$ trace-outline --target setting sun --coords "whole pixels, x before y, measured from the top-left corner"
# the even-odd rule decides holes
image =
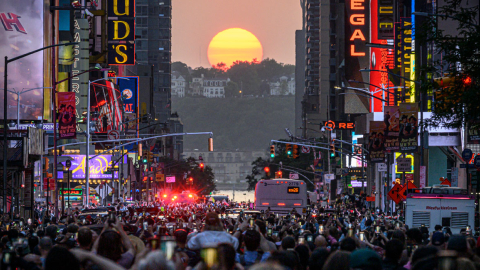
[[[261,44],[255,35],[248,31],[240,28],[231,28],[218,33],[211,41],[208,48],[208,59],[210,64],[214,66],[222,62],[226,64],[228,68],[236,61],[251,61],[254,59],[261,61],[263,57],[263,49]]]

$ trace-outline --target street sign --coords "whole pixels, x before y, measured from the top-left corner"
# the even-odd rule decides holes
[[[411,172],[411,168],[412,164],[411,163],[411,159],[409,158],[398,158],[396,159],[397,163],[397,171],[400,172]]]
[[[333,174],[326,174],[324,175],[325,183],[329,184],[331,181],[335,179],[335,175]]]
[[[110,130],[108,133],[108,140],[118,140],[120,138],[120,134],[118,130]]]
[[[407,184],[403,185],[401,190],[399,192],[402,197],[403,197],[403,200],[406,200],[407,188]],[[408,189],[416,189],[418,188],[413,182],[409,181],[407,181],[408,185]]]
[[[405,199],[401,193],[400,195],[400,192],[402,188],[402,186],[398,184],[395,184],[392,188],[388,193],[388,197],[394,201],[394,202],[398,204],[403,200]]]
[[[298,173],[290,173],[289,175],[289,179],[293,179],[298,180],[299,178],[299,177]]]
[[[469,162],[471,159],[473,154],[472,150],[467,148],[462,151],[462,158],[467,162]]]
[[[306,146],[302,146],[301,151],[302,153],[307,154],[305,153],[310,153],[310,147]]]
[[[476,155],[474,159],[474,162],[475,166],[480,167],[480,155]]]
[[[384,163],[377,163],[377,171],[380,172],[387,172],[387,165]]]

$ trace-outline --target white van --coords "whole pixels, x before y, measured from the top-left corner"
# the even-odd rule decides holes
[[[266,180],[261,180],[257,182],[255,190],[255,210],[267,210],[268,208],[275,213],[289,213],[294,207],[297,213],[303,213],[303,210],[307,208],[307,186],[304,181],[280,178],[276,179]]]
[[[462,193],[458,188],[440,187],[426,187],[418,193],[408,193],[406,201],[406,208],[405,223],[411,228],[417,228],[423,225],[429,228],[429,231],[433,231],[435,226],[439,225],[450,228],[453,234],[459,234],[460,230],[467,227],[474,228],[475,208],[475,197],[472,195],[467,195],[465,189]]]

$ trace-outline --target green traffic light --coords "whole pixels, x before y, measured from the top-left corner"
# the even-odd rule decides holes
[[[290,151],[288,151],[287,154],[290,155],[293,153]]]
[[[331,158],[332,157],[335,157],[335,153],[330,153]]]
[[[275,154],[271,154],[271,158],[274,158],[275,156]]]
[[[143,159],[143,162],[146,163],[147,163],[147,159]]]

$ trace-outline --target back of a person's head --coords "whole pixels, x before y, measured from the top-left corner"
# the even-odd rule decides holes
[[[289,236],[288,236],[284,238],[283,238],[281,246],[283,250],[286,250],[295,248],[295,239],[293,237]]]
[[[340,245],[340,249],[343,251],[353,252],[357,247],[357,244],[355,240],[351,237],[347,237],[341,241]]]
[[[463,235],[452,235],[449,239],[447,245],[447,250],[453,250],[459,252],[467,252],[468,248],[467,244],[467,240],[465,236]]]
[[[262,220],[257,219],[256,218],[255,223],[259,228],[261,234],[265,235],[266,233],[266,225],[264,221]]]
[[[466,258],[458,258],[456,261],[456,269],[467,270],[476,270],[475,265],[472,261]]]
[[[424,259],[433,258],[435,257],[439,249],[434,246],[423,246],[425,247],[420,247],[413,252],[411,259],[411,264],[413,265],[417,263],[419,261]]]
[[[47,252],[51,250],[53,246],[53,240],[51,238],[47,237],[44,237],[40,239],[39,244],[39,249]]]
[[[297,245],[294,250],[296,251],[299,257],[301,265],[302,265],[303,269],[306,269],[308,265],[310,254],[310,250],[308,246],[304,244],[300,244],[302,245]]]
[[[351,253],[349,259],[350,266],[349,267],[354,269],[373,270],[381,270],[382,268],[382,261],[379,255],[374,251],[370,249],[364,249],[366,248],[362,249],[358,249]]]
[[[76,224],[69,224],[67,227],[67,233],[72,233],[74,234],[78,232],[79,228],[80,227]]]
[[[65,248],[56,246],[49,251],[45,261],[45,270],[80,270],[80,263],[76,257],[70,252]]]
[[[285,268],[281,265],[279,263],[273,262],[262,262],[264,263],[260,263],[252,265],[249,269],[250,270],[285,270]]]
[[[185,244],[187,242],[188,232],[187,234],[186,230],[181,229],[177,229],[174,233],[175,239],[177,243],[180,243]]]
[[[248,251],[256,251],[260,245],[261,237],[260,233],[258,231],[254,230],[247,230],[244,235],[243,241],[244,239],[245,246]]]
[[[442,226],[440,225],[435,225],[435,228],[434,226],[435,231],[441,230],[442,228]]]
[[[329,251],[325,248],[317,248],[311,253],[309,261],[309,269],[322,269],[329,255]]]
[[[414,228],[407,230],[406,235],[408,238],[409,239],[414,240],[417,244],[421,244],[423,239],[422,234],[422,232],[417,228]]]
[[[396,263],[400,260],[401,256],[402,256],[403,248],[404,247],[401,241],[397,239],[393,239],[389,241],[388,241],[385,246],[385,257],[390,260]]]
[[[16,229],[10,229],[8,232],[8,236],[11,242],[12,241],[16,239],[18,239],[19,235],[19,231]]]
[[[120,234],[118,232],[111,230],[107,230],[102,233],[99,237],[98,249],[97,250],[98,255],[102,256],[111,260],[115,262],[120,259],[123,252],[123,247]]]
[[[145,258],[141,259],[138,264],[138,270],[173,270],[174,266],[171,261],[168,261],[165,256],[163,252],[159,250],[156,250],[151,252],[147,254]]]
[[[33,252],[33,250],[39,243],[39,238],[36,236],[30,236],[28,239],[28,244],[31,252],[32,250]]]
[[[404,246],[405,243],[405,233],[403,231],[399,230],[394,230],[392,234],[391,239],[396,239],[400,241]]]
[[[78,230],[78,242],[81,247],[88,247],[92,244],[93,238],[93,234],[91,230],[87,227],[83,227]]]
[[[217,246],[220,269],[232,269],[235,267],[235,263],[236,253],[235,249],[231,244],[227,243],[222,243]]]
[[[350,252],[342,251],[335,251],[328,257],[322,269],[325,270],[349,270],[350,254]]]
[[[267,260],[269,262],[275,262],[289,269],[298,269],[299,261],[297,253],[294,251],[274,251],[271,255]]]
[[[56,225],[50,225],[46,228],[45,233],[45,235],[49,237],[53,240],[55,240],[56,236],[57,236],[57,232],[58,228]]]
[[[337,238],[339,233],[337,228],[335,227],[330,227],[329,229],[329,233],[332,237]]]

